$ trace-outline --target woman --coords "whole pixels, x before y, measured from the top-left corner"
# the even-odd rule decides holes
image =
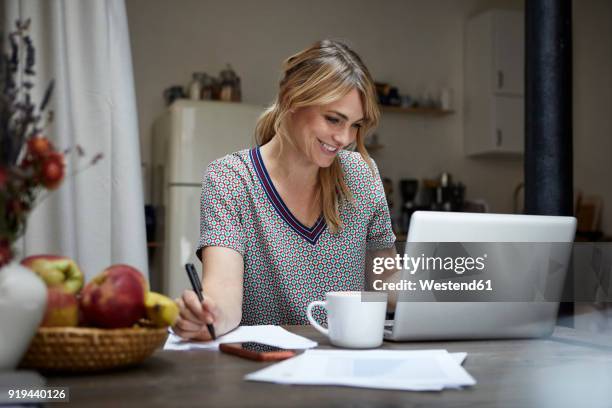
[[[186,339],[210,340],[206,324],[213,323],[217,334],[226,333],[240,324],[307,324],[306,307],[311,301],[324,298],[327,291],[363,290],[365,285],[366,256],[393,256],[395,241],[383,187],[377,168],[364,149],[364,135],[378,124],[379,113],[374,85],[369,72],[357,54],[341,42],[324,40],[285,60],[278,97],[259,119],[256,129],[257,148],[238,152],[214,161],[208,166],[203,183],[201,207],[201,237],[197,253],[203,264],[203,284],[205,301],[200,303],[193,291],[186,291],[178,301],[181,314],[173,329]]]

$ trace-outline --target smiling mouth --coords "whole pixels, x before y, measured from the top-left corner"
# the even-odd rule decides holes
[[[334,153],[338,151],[339,149],[339,148],[332,146],[321,141],[317,139],[322,147],[327,151],[331,153]]]

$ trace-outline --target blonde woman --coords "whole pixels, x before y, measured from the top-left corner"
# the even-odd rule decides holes
[[[186,291],[178,301],[181,312],[174,329],[183,338],[203,340],[211,339],[205,324],[213,323],[218,336],[242,324],[307,324],[306,307],[311,301],[324,298],[328,291],[363,290],[366,280],[366,256],[393,256],[395,242],[383,186],[377,169],[364,147],[364,135],[378,124],[379,112],[374,85],[370,74],[358,55],[341,42],[323,40],[287,59],[283,66],[283,75],[276,101],[261,115],[256,128],[257,147],[232,154],[214,161],[208,166],[203,183],[201,206],[201,236],[197,253],[203,264],[203,284],[205,301],[200,304],[194,292]]]

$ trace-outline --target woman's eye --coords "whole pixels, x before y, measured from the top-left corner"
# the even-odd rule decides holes
[[[353,127],[357,129],[361,129],[362,127],[362,125],[357,123],[358,124],[353,124]]]
[[[339,119],[331,116],[325,116],[326,120],[330,123],[334,124],[338,124],[339,123]]]

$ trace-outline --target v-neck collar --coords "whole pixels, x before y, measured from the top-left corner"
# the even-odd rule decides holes
[[[296,232],[313,245],[316,244],[326,225],[324,218],[321,214],[312,227],[308,227],[303,224],[293,215],[280,196],[275,188],[264,164],[259,147],[249,150],[249,155],[253,164],[255,171],[270,202],[282,219]]]

